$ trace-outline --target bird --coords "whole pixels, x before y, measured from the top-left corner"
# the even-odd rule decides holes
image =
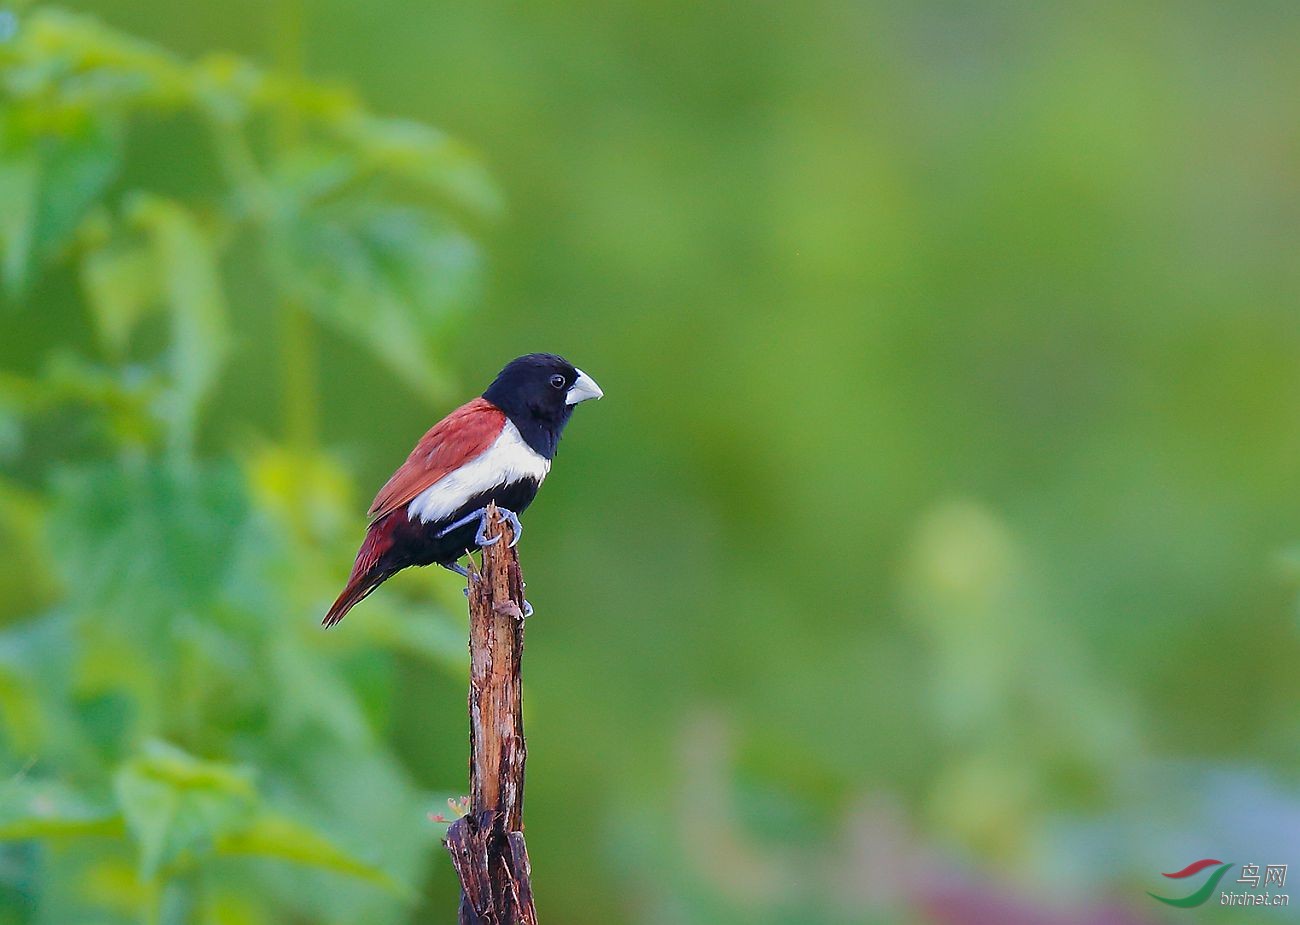
[[[482,395],[453,410],[424,434],[404,462],[378,492],[368,512],[369,524],[345,587],[323,619],[323,626],[333,626],[389,577],[410,566],[439,565],[468,578],[470,572],[458,559],[501,539],[484,537],[487,506],[494,501],[501,515],[513,528],[512,546],[523,533],[518,515],[528,507],[548,474],[562,434],[577,404],[604,396],[595,380],[558,355],[536,352],[509,361]]]

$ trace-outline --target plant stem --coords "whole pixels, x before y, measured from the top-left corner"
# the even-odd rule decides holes
[[[314,333],[310,317],[298,298],[287,295],[281,298],[281,354],[283,401],[282,409],[286,442],[297,450],[308,451],[314,448],[318,422]]]
[[[470,579],[470,741],[471,813],[451,824],[445,841],[462,886],[459,925],[478,925],[489,921],[501,925],[536,925],[537,919],[531,888],[531,871],[522,829],[526,750],[522,720],[521,675],[524,634],[523,582],[515,549],[509,545],[513,530],[500,518],[495,505],[489,505],[487,534],[500,540],[484,549],[482,571]]]
[[[314,449],[318,426],[316,352],[312,320],[300,296],[282,290],[279,307],[281,318],[280,334],[282,405],[284,436],[290,447],[306,452]],[[271,33],[274,43],[274,57],[283,76],[291,81],[301,79],[303,69],[303,6],[301,0],[280,0],[274,5]],[[279,112],[276,125],[276,147],[281,156],[301,142],[302,124],[295,107],[284,107]]]

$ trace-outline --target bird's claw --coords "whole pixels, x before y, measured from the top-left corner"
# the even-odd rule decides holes
[[[485,548],[494,545],[499,542],[501,538],[500,534],[489,539],[485,535],[485,531],[488,525],[486,513],[483,513],[480,519],[480,523],[475,536],[476,543],[481,547]]]
[[[513,534],[512,541],[508,544],[509,548],[515,547],[518,543],[522,535],[523,529],[522,525],[518,516],[515,512],[504,508],[498,508],[503,519],[512,526]]]
[[[507,548],[512,548],[516,546],[523,532],[523,527],[517,514],[511,510],[498,506],[497,510],[501,519],[512,527],[513,535]],[[476,542],[484,547],[496,544],[502,537],[501,533],[489,539],[485,535],[485,531],[488,525],[487,509],[483,509],[478,530],[476,534]]]

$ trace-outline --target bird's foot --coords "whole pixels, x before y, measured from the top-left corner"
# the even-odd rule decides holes
[[[465,578],[477,578],[477,574],[472,572],[458,561],[453,561],[449,563],[443,562],[437,564]]]
[[[517,545],[522,535],[523,527],[517,514],[511,510],[499,507],[498,510],[503,519],[512,526],[513,536],[511,542],[507,545],[511,548]]]
[[[471,512],[460,519],[438,531],[435,538],[441,538],[464,526],[479,520],[479,528],[475,540],[482,546],[482,534],[486,513],[486,508],[481,508]]]
[[[472,571],[458,561],[453,561],[449,563],[445,562],[437,563],[441,566],[465,578],[470,582],[482,581],[482,576],[477,570]],[[469,596],[469,584],[462,588],[462,593],[467,597]]]
[[[479,524],[475,536],[475,541],[481,548],[496,544],[500,539],[500,535],[490,538],[486,537],[485,532],[488,525],[487,507],[476,510],[439,531],[436,536],[440,538],[460,528],[477,520]],[[503,520],[510,524],[513,530],[513,539],[508,546],[513,547],[518,543],[522,533],[522,525],[516,513],[499,505],[497,509]]]

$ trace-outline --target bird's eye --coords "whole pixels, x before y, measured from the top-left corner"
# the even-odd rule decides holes
[[[566,386],[566,381],[564,376],[557,374],[551,377],[549,381],[552,387],[556,389],[562,389]]]

